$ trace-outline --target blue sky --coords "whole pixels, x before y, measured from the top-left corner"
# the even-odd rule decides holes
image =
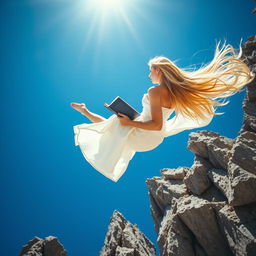
[[[35,0],[24,1],[8,0],[0,2],[1,70],[1,171],[0,176],[1,220],[1,255],[18,255],[22,246],[35,236],[43,238],[49,235],[57,236],[70,255],[97,255],[102,247],[111,215],[115,209],[120,211],[128,221],[139,226],[140,230],[156,245],[156,239],[145,179],[160,175],[160,169],[192,165],[194,156],[187,148],[188,134],[194,130],[188,131],[166,138],[160,146],[152,151],[136,153],[125,173],[116,184],[92,168],[82,156],[79,147],[74,146],[73,125],[91,122],[70,107],[70,102],[84,102],[90,110],[108,118],[112,115],[102,104],[111,102],[118,94],[138,110],[142,111],[141,98],[152,85],[148,75],[147,60],[158,55],[163,55],[173,60],[181,67],[208,62],[213,56],[216,41],[225,39],[237,49],[241,39],[245,40],[255,33],[255,17],[251,12],[254,7],[254,1],[189,0],[137,0],[123,1],[122,12],[99,1]],[[242,102],[245,90],[230,98],[230,104],[217,110],[226,114],[215,117],[209,126],[202,128],[219,133],[230,138],[235,138],[242,124]]]

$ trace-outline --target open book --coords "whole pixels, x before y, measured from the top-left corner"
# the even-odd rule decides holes
[[[116,114],[119,112],[123,114],[128,116],[131,120],[133,120],[139,116],[141,114],[138,112],[125,101],[120,97],[118,95],[109,105],[105,103],[104,106],[114,113]]]

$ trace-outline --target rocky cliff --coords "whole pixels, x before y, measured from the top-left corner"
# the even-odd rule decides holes
[[[231,139],[214,132],[203,130],[189,134],[188,149],[195,154],[194,161],[191,167],[180,167],[176,169],[165,168],[160,171],[162,177],[155,177],[146,180],[150,202],[150,209],[154,222],[155,230],[158,236],[157,242],[160,249],[161,255],[168,256],[211,256],[246,255],[251,256],[256,255],[256,79],[246,86],[246,96],[243,102],[244,117],[243,124],[237,138]],[[111,219],[108,232],[101,252],[101,256],[120,255],[156,255],[152,243],[139,231],[137,225],[134,231],[131,224],[126,228],[128,222],[116,210]],[[256,37],[250,37],[243,47],[244,58],[251,69],[256,73]]]

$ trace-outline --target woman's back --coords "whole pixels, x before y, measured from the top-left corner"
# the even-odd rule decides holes
[[[165,108],[171,109],[173,108],[172,106],[170,94],[169,90],[166,86],[158,85],[160,86],[155,86],[153,87],[157,87],[159,91],[160,95],[161,106]]]

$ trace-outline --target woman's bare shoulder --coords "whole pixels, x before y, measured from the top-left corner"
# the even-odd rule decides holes
[[[153,86],[148,89],[148,93],[153,93],[160,92],[158,86]]]

